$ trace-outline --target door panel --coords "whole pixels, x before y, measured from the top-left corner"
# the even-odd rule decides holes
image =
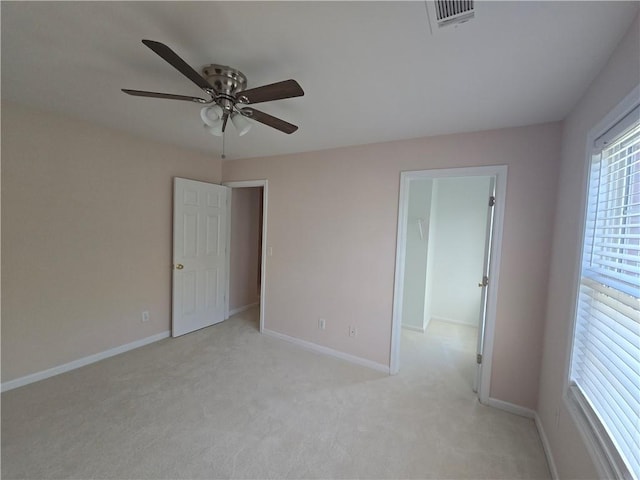
[[[176,178],[174,182],[174,247],[172,336],[178,336],[223,321],[225,317],[225,311],[227,250],[227,209],[228,187],[185,179]]]
[[[481,294],[480,317],[477,344],[477,358],[481,359],[483,354],[487,308],[488,290],[490,287],[490,269],[492,236],[493,232],[495,196],[496,186],[496,177],[491,177],[488,195],[488,207],[487,224],[485,238],[485,243],[483,267],[482,277],[479,281],[478,285],[482,290]],[[480,384],[482,364],[481,360],[477,364],[476,378],[475,376],[473,391],[477,392]]]

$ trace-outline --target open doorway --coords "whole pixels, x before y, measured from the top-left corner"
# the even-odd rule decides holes
[[[266,179],[256,181],[228,182],[224,185],[231,188],[231,198],[229,204],[229,216],[230,220],[229,237],[229,265],[227,309],[227,317],[259,306],[259,322],[255,326],[262,332],[264,328],[264,308],[266,269],[267,183]]]
[[[500,203],[496,199],[504,198],[506,183],[506,167],[499,166],[411,172],[402,172],[398,232],[391,360],[391,373],[400,371],[400,350],[406,368],[411,363],[448,361],[447,369],[457,362],[456,371],[460,379],[470,390],[477,391],[481,401],[488,399],[499,257],[504,202]]]

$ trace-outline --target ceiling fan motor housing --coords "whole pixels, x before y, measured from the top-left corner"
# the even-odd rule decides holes
[[[207,80],[215,89],[217,96],[221,97],[216,102],[228,111],[232,110],[233,106],[236,102],[235,94],[245,89],[247,85],[247,80],[245,75],[237,69],[227,66],[214,64],[203,67],[202,72]]]

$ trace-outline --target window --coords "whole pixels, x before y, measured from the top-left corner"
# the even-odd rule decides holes
[[[589,181],[580,280],[577,302],[569,387],[569,396],[587,421],[590,430],[608,462],[613,474],[623,478],[640,478],[640,106],[637,107],[594,141]]]

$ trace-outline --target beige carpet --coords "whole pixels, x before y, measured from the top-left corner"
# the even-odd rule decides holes
[[[403,366],[399,375],[391,377],[332,358],[315,354],[258,333],[256,309],[212,327],[175,339],[168,339],[53,378],[2,394],[2,478],[120,478],[390,478],[548,478],[549,472],[533,421],[480,405],[471,390],[474,350],[471,328],[432,322],[426,335],[414,332],[403,332]]]

